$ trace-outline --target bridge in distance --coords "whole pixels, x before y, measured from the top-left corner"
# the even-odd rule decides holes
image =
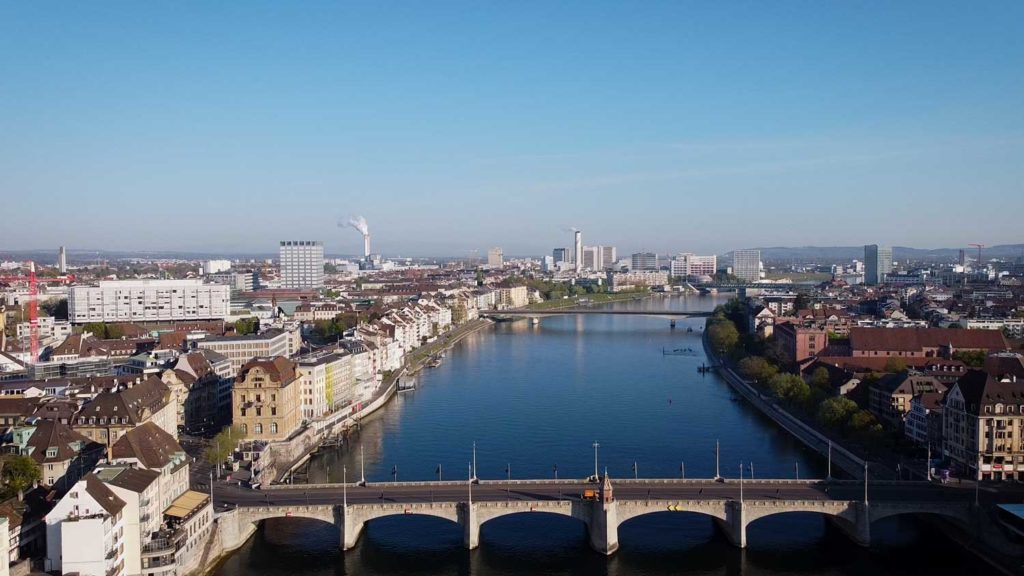
[[[276,485],[258,491],[220,484],[215,490],[216,502],[231,509],[218,515],[219,521],[232,527],[227,532],[244,541],[261,520],[283,517],[307,517],[338,526],[342,550],[354,548],[367,521],[394,515],[425,515],[447,519],[462,528],[464,545],[471,550],[479,545],[480,526],[495,518],[515,514],[546,513],[570,517],[585,523],[591,547],[602,554],[613,554],[618,548],[618,525],[636,517],[663,512],[687,512],[710,516],[732,544],[745,548],[747,526],[761,518],[793,512],[819,513],[860,545],[870,545],[870,524],[885,517],[906,514],[932,514],[948,518],[965,530],[975,530],[982,516],[972,491],[922,482],[877,482],[868,487],[859,481],[783,480],[618,480],[613,487],[609,479],[602,484],[578,480],[502,480],[313,485]]]
[[[675,319],[696,318],[706,318],[712,316],[714,312],[702,311],[650,310],[627,310],[581,307],[573,307],[571,308],[545,309],[530,310],[526,309],[519,309],[481,312],[480,316],[498,319],[509,318],[537,318],[549,316],[568,315],[606,315],[643,316]]]

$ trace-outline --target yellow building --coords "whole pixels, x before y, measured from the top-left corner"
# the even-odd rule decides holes
[[[238,426],[246,440],[284,440],[300,427],[301,419],[299,404],[301,387],[297,377],[296,365],[284,357],[279,356],[270,358],[256,358],[243,365],[236,379],[232,393],[233,424]]]

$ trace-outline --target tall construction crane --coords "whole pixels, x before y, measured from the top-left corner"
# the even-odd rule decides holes
[[[38,281],[68,283],[75,281],[75,275],[70,275],[38,279],[36,273],[35,265],[33,261],[26,262],[29,272],[27,276],[0,276],[0,282],[6,283],[21,282],[27,282],[28,286],[30,334],[30,362],[37,363],[39,356],[39,336],[38,313]]]
[[[971,247],[976,247],[978,252],[977,265],[979,270],[982,264],[982,250],[985,246],[984,244],[972,243],[967,244]]]

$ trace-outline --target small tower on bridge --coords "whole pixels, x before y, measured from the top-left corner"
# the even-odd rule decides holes
[[[601,498],[604,503],[611,503],[614,499],[613,494],[613,490],[611,482],[606,468],[601,489]]]

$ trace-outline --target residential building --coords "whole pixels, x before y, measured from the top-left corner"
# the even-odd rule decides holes
[[[316,241],[281,241],[279,248],[279,257],[281,276],[281,288],[288,289],[317,289],[323,287],[324,263],[324,250],[322,242]]]
[[[638,272],[632,271],[626,273],[609,271],[606,275],[607,283],[610,291],[616,292],[638,288],[659,286],[663,286],[669,284],[669,275],[667,272],[651,271],[642,271]]]
[[[160,481],[160,473],[156,471],[126,466],[108,466],[97,470],[95,474],[125,505],[122,510],[125,574],[131,575],[142,574],[142,548],[160,528],[162,518],[159,495]]]
[[[910,409],[907,413],[904,422],[905,435],[919,445],[932,447],[937,456],[941,451],[943,423],[943,406],[944,392],[926,392],[913,397],[910,403]]]
[[[239,372],[232,392],[233,424],[240,428],[245,439],[252,440],[285,440],[301,425],[300,397],[301,387],[296,372],[296,365],[287,359],[279,356],[271,358],[259,358],[251,360],[243,366]]]
[[[172,367],[162,370],[160,377],[170,390],[175,407],[177,429],[190,434],[198,434],[217,430],[230,419],[230,378],[223,373],[231,373],[230,362],[227,358],[211,350],[200,350],[179,356]],[[220,358],[221,374],[216,370],[208,358]]]
[[[501,268],[504,264],[502,247],[495,247],[488,250],[487,259],[487,266],[493,268]]]
[[[529,296],[527,286],[517,286],[508,288],[500,288],[496,290],[497,296],[496,298],[499,309],[518,308],[526,306],[529,302]]]
[[[773,333],[787,361],[793,363],[799,363],[817,356],[828,344],[828,334],[824,329],[798,326],[791,323],[775,323]]]
[[[157,533],[155,538],[143,547],[142,554],[143,569],[146,574],[186,575],[195,573],[201,566],[203,551],[212,535],[213,523],[213,505],[210,495],[190,490],[182,494],[167,507],[163,514],[163,528]]]
[[[94,474],[90,473],[74,485],[46,516],[46,547],[45,570],[65,574],[79,574],[83,576],[121,576],[125,574],[125,552],[123,510],[125,503]]]
[[[38,337],[42,340],[52,339],[63,340],[72,334],[72,326],[69,320],[57,320],[51,316],[43,316],[38,318]],[[31,322],[21,322],[16,325],[16,336],[19,340],[30,337],[31,333]]]
[[[1024,384],[1013,377],[999,379],[979,370],[970,370],[955,383],[946,394],[943,410],[943,455],[951,460],[955,468],[963,476],[979,480],[1024,480]]]
[[[128,432],[109,449],[109,464],[115,466],[123,465],[135,468],[149,470],[160,473],[157,491],[158,510],[164,510],[179,496],[187,491],[189,486],[189,458],[175,438],[152,423],[146,423]]]
[[[915,397],[925,394],[944,394],[948,387],[936,378],[915,372],[906,371],[899,373],[887,374],[877,381],[872,383],[868,389],[868,408],[879,420],[892,428],[899,429],[903,426],[904,419],[911,409],[911,400]]]
[[[632,253],[630,271],[633,272],[654,271],[658,271],[658,264],[657,255],[654,253],[648,252]]]
[[[705,276],[712,277],[717,273],[717,256],[713,255],[709,256],[701,256],[691,253],[681,253],[670,262],[670,269],[672,277],[677,277],[688,278],[693,277],[697,278]]]
[[[94,286],[71,286],[68,295],[69,318],[72,324],[81,324],[93,322],[161,322],[227,318],[230,312],[230,289],[226,286],[214,284],[204,284],[201,280],[187,279],[183,280],[130,280],[102,281]]]
[[[96,442],[107,445],[115,442],[126,433],[149,421],[176,439],[177,433],[176,405],[172,402],[170,389],[158,376],[150,376],[144,380],[135,379],[117,383],[114,389],[100,392],[74,415],[71,426],[75,431]]]
[[[340,407],[350,404],[354,398],[356,386],[351,363],[351,355],[343,351],[329,351],[310,354],[297,358],[295,362],[300,388],[299,401],[300,419],[305,422],[311,422],[329,415]]]
[[[761,266],[760,251],[755,249],[738,249],[733,251],[733,270],[732,274],[744,282],[754,283],[760,281],[760,274]]]
[[[202,339],[196,342],[198,348],[217,352],[230,360],[233,370],[237,374],[241,367],[250,360],[257,357],[289,356],[295,346],[293,340],[294,336],[287,331],[276,328],[272,328],[256,334],[210,337]]]
[[[14,428],[11,434],[11,443],[4,446],[4,450],[31,457],[40,467],[43,485],[61,489],[78,481],[82,476],[93,468],[103,454],[103,448],[59,421],[36,418],[30,418],[26,424]]]
[[[875,245],[864,245],[865,261],[865,267],[864,280],[865,284],[873,286],[884,283],[887,275],[892,272],[892,251],[891,247],[881,247],[875,243]]]

